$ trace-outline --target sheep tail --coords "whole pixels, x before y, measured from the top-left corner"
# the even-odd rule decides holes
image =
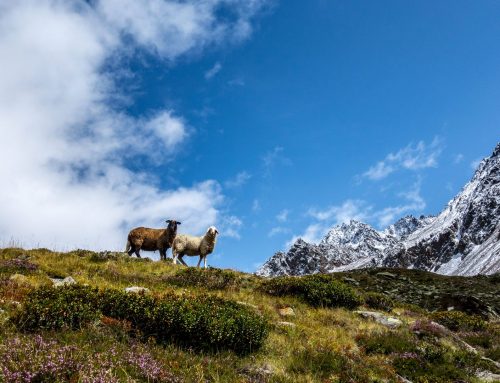
[[[129,240],[127,240],[127,242],[125,252],[129,252],[131,248],[131,244]]]

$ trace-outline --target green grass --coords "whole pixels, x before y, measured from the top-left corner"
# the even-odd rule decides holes
[[[101,376],[105,381],[134,382],[399,382],[397,374],[415,382],[480,382],[475,376],[477,369],[500,373],[492,363],[481,359],[483,355],[498,361],[500,333],[498,323],[483,316],[447,332],[436,330],[430,321],[436,316],[426,310],[446,310],[456,295],[468,296],[462,309],[470,314],[476,314],[473,309],[498,309],[498,277],[447,277],[411,270],[366,270],[315,277],[267,280],[237,271],[215,269],[201,270],[113,253],[96,253],[84,250],[63,253],[46,250],[0,249],[0,381],[9,381],[9,374],[21,371],[37,374],[38,381],[94,381]],[[52,291],[50,278],[72,276],[79,284],[98,291],[112,291],[114,295],[104,306],[78,304],[78,296],[49,300],[56,305],[40,304],[39,311],[29,310],[39,318],[48,318],[47,306],[55,314],[55,327],[34,326],[30,335],[25,335],[14,318],[25,310],[36,291]],[[232,347],[207,347],[212,343],[226,339],[246,340],[240,331],[252,328],[237,319],[240,314],[270,323],[261,345],[243,353]],[[352,309],[359,304],[402,319],[403,327],[391,331],[376,322],[360,318]],[[168,330],[167,322],[175,326],[175,316],[162,323],[158,302],[171,299],[169,307],[181,308],[178,334]],[[150,290],[149,298],[134,297],[130,306],[129,296],[121,291],[128,286],[143,286]],[[296,316],[282,318],[277,311],[284,307],[292,307]],[[478,356],[468,353],[459,339],[468,342],[478,350]],[[62,355],[64,360],[48,371],[57,355]],[[189,342],[174,340],[183,334],[189,334]],[[348,285],[344,278],[355,279],[360,285]],[[208,335],[195,331],[204,323]],[[376,274],[382,271],[394,274],[394,278]],[[294,323],[293,327],[280,325],[281,320]],[[25,278],[11,279],[12,274],[22,274]],[[172,338],[160,336],[167,333],[176,335]],[[70,325],[57,324],[66,319]],[[175,307],[178,299],[184,303]],[[441,323],[453,327],[453,322]]]

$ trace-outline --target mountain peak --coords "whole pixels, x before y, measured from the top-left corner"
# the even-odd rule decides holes
[[[500,271],[500,143],[498,143],[491,156],[482,161],[472,178],[438,216],[416,216],[408,215],[400,219],[382,232],[376,230],[368,224],[354,220],[332,227],[318,245],[310,244],[299,238],[287,253],[275,253],[257,273],[261,275],[300,275],[321,272],[331,272],[378,266],[412,268],[452,275],[465,275],[490,274]]]

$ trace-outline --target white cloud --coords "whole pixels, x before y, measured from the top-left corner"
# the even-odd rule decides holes
[[[414,171],[426,168],[437,167],[437,160],[443,148],[440,138],[436,138],[429,144],[425,144],[422,140],[415,145],[410,144],[404,148],[395,153],[389,153],[384,160],[378,162],[367,170],[362,176],[372,180],[377,181],[385,178],[392,173],[400,169],[405,169]]]
[[[478,158],[474,160],[470,163],[470,165],[471,169],[475,171],[476,171],[480,164],[483,158]]]
[[[330,206],[324,209],[310,208],[306,214],[314,219],[314,222],[308,225],[303,233],[292,237],[292,239],[287,242],[287,246],[291,245],[299,238],[311,243],[317,243],[325,236],[329,229],[336,225],[349,222],[351,220],[365,221],[369,219],[372,207],[368,205],[362,200],[346,200],[340,205]]]
[[[452,163],[457,164],[461,163],[464,159],[464,155],[460,153],[456,155],[455,156]]]
[[[288,219],[289,210],[287,209],[283,209],[276,217],[276,219],[280,222],[286,222]]]
[[[0,75],[0,130],[4,144],[0,153],[0,177],[5,181],[0,190],[0,244],[13,238],[26,246],[41,246],[62,248],[79,247],[123,249],[127,230],[136,225],[163,226],[166,218],[176,218],[183,221],[182,232],[203,233],[209,225],[224,221],[225,217],[220,211],[223,197],[219,183],[209,180],[187,187],[163,190],[154,175],[130,170],[124,165],[139,155],[158,161],[171,160],[177,147],[187,139],[189,133],[184,119],[171,110],[158,110],[150,116],[132,117],[121,110],[119,100],[128,97],[115,87],[114,80],[123,69],[120,58],[142,48],[171,62],[180,56],[210,46],[247,38],[251,32],[250,21],[263,2],[230,1],[216,0],[192,3],[154,0],[140,2],[104,0],[89,3],[85,1],[26,0],[0,3],[0,56],[2,60]],[[234,20],[224,21],[217,19],[218,7],[222,4],[234,10]],[[234,230],[239,224],[233,217],[228,217]]]
[[[352,219],[361,221],[368,218],[371,207],[366,205],[365,201],[359,200],[347,200],[340,205],[334,205],[322,210],[320,210],[313,208],[309,209],[308,214],[309,215],[320,221],[326,221],[330,222],[334,225],[350,221]]]
[[[420,194],[421,182],[419,179],[412,187],[410,190],[400,193],[399,196],[404,198],[407,202],[403,204],[395,206],[387,207],[374,213],[373,217],[378,223],[379,227],[386,227],[394,222],[408,212],[420,212],[427,206]]]
[[[261,208],[260,201],[258,199],[254,199],[252,205],[252,210],[253,212],[257,212],[261,210]]]
[[[229,180],[228,180],[224,183],[225,187],[230,188],[236,188],[242,186],[246,183],[251,179],[251,175],[247,172],[243,171],[238,173],[235,177]]]
[[[280,226],[276,226],[271,229],[268,234],[268,237],[272,237],[279,234],[285,234],[290,232],[290,230],[291,229]]]
[[[298,238],[302,238],[307,242],[314,243],[318,243],[332,227],[343,223],[347,223],[352,220],[368,223],[376,223],[380,228],[384,228],[393,223],[403,215],[412,212],[420,213],[425,207],[426,203],[420,194],[421,182],[419,178],[409,190],[398,194],[399,197],[404,199],[405,203],[380,209],[376,209],[365,201],[361,200],[346,200],[342,204],[332,206],[322,209],[312,208],[308,210],[307,214],[314,219],[306,228],[302,234],[293,236],[287,243],[287,247],[291,246]]]
[[[280,146],[275,146],[272,150],[267,152],[262,158],[262,160],[264,171],[264,176],[268,178],[271,174],[273,169],[278,165],[282,165],[287,166],[291,165],[292,161],[284,155],[284,148]]]
[[[213,67],[206,71],[204,75],[205,79],[208,80],[212,78],[222,69],[222,65],[218,62],[216,62]]]
[[[237,239],[241,238],[239,231],[243,225],[243,222],[238,217],[234,216],[225,216],[220,220],[220,224],[219,231],[221,236],[229,237]]]

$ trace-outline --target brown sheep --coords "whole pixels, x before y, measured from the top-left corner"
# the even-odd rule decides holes
[[[140,250],[153,251],[159,250],[161,260],[166,260],[166,253],[168,248],[171,248],[177,233],[177,226],[182,223],[174,220],[167,220],[168,226],[164,229],[157,229],[141,227],[134,228],[129,232],[126,249],[125,251],[131,256],[134,252],[140,259]]]

